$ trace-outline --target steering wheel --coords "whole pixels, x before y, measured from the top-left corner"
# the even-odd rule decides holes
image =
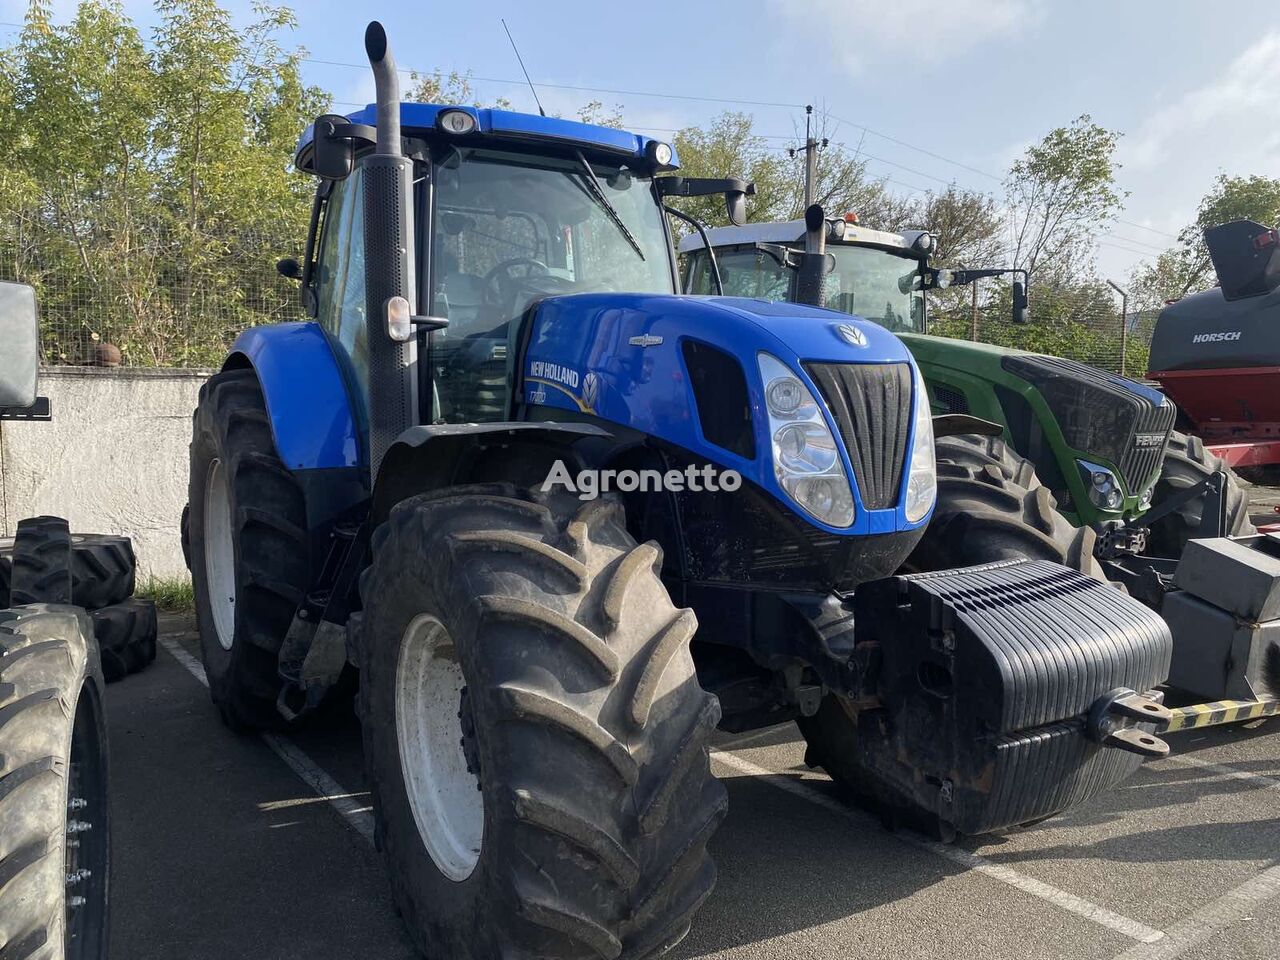
[[[518,278],[512,274],[512,270],[523,267],[525,271],[523,276],[550,275],[550,268],[542,261],[529,257],[514,257],[498,263],[485,274],[484,279],[486,283],[495,288],[501,297],[510,299],[514,283]]]

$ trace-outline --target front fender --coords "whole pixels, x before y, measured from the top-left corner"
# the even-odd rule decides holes
[[[255,370],[264,395],[278,454],[290,470],[365,467],[366,461],[350,389],[324,329],[314,322],[291,322],[251,328],[243,332],[235,342],[223,369],[249,365]]]

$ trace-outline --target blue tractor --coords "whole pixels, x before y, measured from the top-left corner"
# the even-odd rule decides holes
[[[1057,564],[1030,561],[907,575],[901,567],[928,525],[935,497],[934,426],[918,367],[889,330],[824,309],[736,298],[679,296],[668,199],[725,193],[731,217],[741,221],[748,183],[680,177],[670,145],[615,129],[497,110],[401,103],[385,32],[375,22],[365,35],[378,103],[350,116],[320,116],[299,143],[297,168],[319,178],[305,257],[280,266],[299,280],[306,320],[248,330],[204,388],[194,417],[187,536],[205,664],[215,704],[234,727],[269,727],[298,718],[354,676],[378,837],[404,919],[422,950],[437,957],[654,957],[680,941],[715,881],[706,843],[726,811],[726,793],[709,771],[710,734],[799,720],[814,760],[879,808],[944,833],[978,833],[1043,818],[1112,785],[1167,748],[1154,733],[1168,711],[1146,695],[1168,671],[1170,635],[1158,616],[1118,591]],[[937,431],[975,429],[970,417]]]

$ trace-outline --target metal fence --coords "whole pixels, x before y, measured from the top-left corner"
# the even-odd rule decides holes
[[[191,257],[183,238],[158,230],[118,254],[77,262],[75,250],[34,249],[21,243],[22,230],[0,231],[0,278],[35,285],[40,306],[43,362],[62,366],[199,367],[218,366],[237,335],[249,326],[299,318],[298,287],[275,272],[276,258],[294,253],[293,241],[277,236],[240,236]],[[1126,312],[1121,297],[1104,282],[1065,291],[1032,287],[1029,323],[1013,324],[1008,286],[996,280],[930,295],[930,333],[1072,358],[1111,371],[1139,378],[1145,375],[1155,311]]]

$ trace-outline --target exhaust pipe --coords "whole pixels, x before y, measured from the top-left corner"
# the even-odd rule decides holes
[[[807,305],[824,306],[824,294],[825,276],[828,266],[825,248],[827,227],[825,213],[821,205],[812,203],[805,211],[805,251],[802,257],[797,278],[797,301]]]
[[[363,159],[367,345],[368,363],[369,458],[372,477],[376,480],[378,468],[387,450],[404,431],[419,422],[415,337],[400,343],[389,336],[387,324],[387,304],[394,296],[407,299],[410,315],[417,315],[413,207],[413,163],[404,153],[401,142],[400,91],[398,76],[384,27],[375,20],[366,29],[365,48],[374,75],[376,90],[376,153]]]

